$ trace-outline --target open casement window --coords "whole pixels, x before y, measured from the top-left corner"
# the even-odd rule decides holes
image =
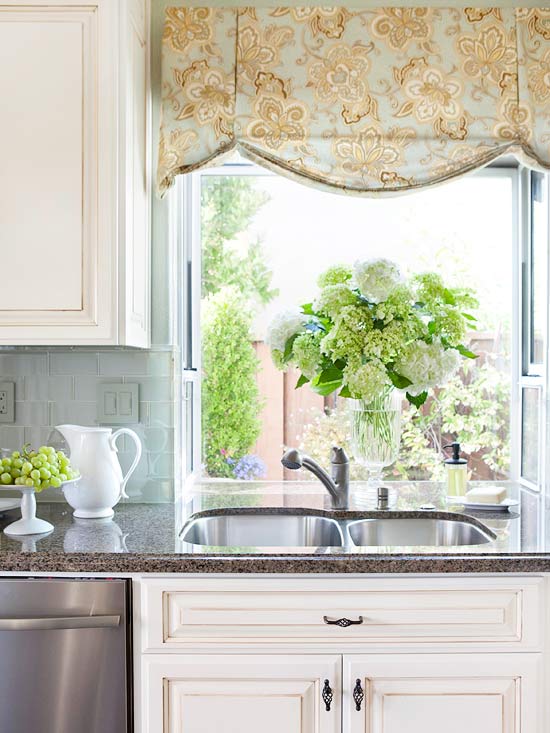
[[[178,270],[176,299],[181,316],[179,331],[181,361],[180,370],[182,380],[180,414],[179,418],[181,441],[180,458],[184,483],[192,481],[200,476],[201,459],[201,419],[200,406],[201,380],[200,375],[201,361],[200,310],[201,276],[200,233],[200,190],[193,175],[179,178],[176,188],[177,231],[176,236],[178,251],[176,260],[179,264]]]
[[[548,305],[550,213],[549,180],[548,174],[523,169],[521,173],[522,203],[522,250],[520,296],[521,322],[520,407],[520,476],[522,483],[531,488],[538,489],[546,484],[548,473],[547,439],[548,433],[547,421],[548,417],[547,397],[548,393]]]
[[[240,160],[177,178],[176,193],[180,213],[179,234],[180,277],[179,298],[182,316],[182,404],[181,409],[183,474],[187,479],[205,476],[201,431],[201,293],[203,289],[201,258],[201,190],[210,177],[245,177],[268,189],[274,198],[272,217],[263,222],[277,231],[275,236],[270,229],[266,244],[276,287],[296,276],[305,282],[288,301],[276,303],[278,311],[307,300],[307,282],[316,280],[309,270],[318,266],[324,269],[335,262],[378,256],[401,259],[394,242],[403,237],[402,265],[413,271],[436,270],[442,260],[431,260],[427,249],[417,262],[410,248],[430,235],[425,213],[440,205],[446,210],[438,232],[444,249],[458,232],[464,240],[469,234],[462,222],[470,217],[480,222],[481,232],[473,245],[456,254],[457,273],[473,250],[479,275],[476,285],[479,294],[494,283],[501,300],[492,304],[495,314],[504,303],[506,313],[500,325],[474,336],[474,349],[481,348],[483,354],[496,353],[503,378],[500,388],[506,399],[507,420],[504,452],[511,454],[504,472],[475,476],[479,480],[515,479],[536,491],[545,485],[547,454],[546,410],[548,343],[548,177],[505,162],[479,171],[462,180],[416,194],[411,216],[386,238],[382,224],[402,216],[408,195],[389,200],[367,200],[319,192],[295,183],[255,165]],[[295,378],[291,373],[286,384],[270,388],[262,378],[265,400],[277,393],[278,405],[264,425],[264,433],[251,449],[281,473],[268,473],[267,479],[298,478],[284,475],[278,465],[283,446],[297,443],[303,435],[303,426],[286,423],[278,430],[273,414],[295,414],[296,399],[303,399],[304,391],[294,390]],[[312,226],[325,216],[327,222],[344,222],[337,247],[319,254],[310,249],[317,234]],[[385,244],[385,238],[395,240],[387,252],[354,251],[349,242],[356,236],[369,243],[376,239]],[[266,375],[269,349],[261,344],[261,327],[253,338]],[[467,202],[477,202],[486,195],[487,215],[482,202],[470,213]],[[471,186],[471,193],[457,195],[457,185]],[[291,239],[296,245],[287,253],[279,251]],[[486,242],[493,254],[477,255]],[[361,216],[372,228],[366,230],[360,226]],[[446,263],[455,253],[439,255]],[[384,207],[384,214],[378,215],[375,207]],[[325,403],[319,413],[333,405]],[[498,246],[504,232],[507,240]]]

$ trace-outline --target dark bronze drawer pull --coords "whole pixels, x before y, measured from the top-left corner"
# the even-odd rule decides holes
[[[361,685],[361,680],[356,678],[356,683],[355,687],[353,691],[353,698],[356,707],[356,711],[361,711],[361,705],[363,701],[364,697],[364,692]]]
[[[357,620],[351,620],[347,618],[342,618],[334,620],[329,619],[327,616],[324,616],[323,619],[326,624],[331,625],[336,625],[343,628],[346,628],[353,625],[359,625],[363,623],[363,617],[359,616]]]
[[[329,712],[331,708],[331,704],[333,699],[333,691],[329,684],[329,680],[325,678],[324,682],[324,686],[322,692],[322,698],[324,702],[326,707],[326,711]]]

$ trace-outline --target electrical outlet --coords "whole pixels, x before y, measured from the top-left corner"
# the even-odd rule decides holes
[[[139,422],[139,384],[107,384],[103,383],[98,386],[97,421],[101,424],[111,424],[115,425],[132,424]]]
[[[13,423],[15,420],[15,384],[12,382],[0,382],[0,423]]]

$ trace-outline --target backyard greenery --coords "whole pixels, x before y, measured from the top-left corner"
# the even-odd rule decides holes
[[[203,380],[202,403],[203,431],[203,458],[208,476],[234,478],[234,464],[249,452],[259,436],[261,428],[259,417],[261,403],[256,380],[258,362],[250,337],[252,315],[239,293],[232,289],[224,289],[209,298],[204,304],[202,321],[203,339]]]
[[[257,384],[258,360],[252,343],[251,328],[253,316],[252,303],[266,304],[277,293],[270,289],[271,273],[265,263],[260,240],[249,243],[244,254],[238,254],[234,242],[248,227],[253,217],[268,198],[245,177],[210,176],[202,179],[201,204],[202,252],[203,265],[202,294],[203,377],[202,406],[203,459],[208,476],[251,480],[263,475],[265,467],[260,459],[249,454],[261,431],[260,414],[262,405]]]
[[[268,201],[268,196],[253,185],[248,177],[226,176],[203,176],[201,190],[202,281],[202,296],[206,297],[228,286],[237,288],[244,298],[257,300],[263,304],[267,303],[278,293],[270,288],[272,274],[266,264],[260,240],[249,243],[244,254],[239,254],[231,243],[241,234],[246,231],[251,221],[260,208]]]

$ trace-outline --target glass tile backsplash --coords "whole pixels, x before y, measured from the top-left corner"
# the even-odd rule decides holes
[[[45,350],[19,348],[0,350],[0,381],[15,382],[15,422],[11,424],[0,424],[0,448],[18,450],[26,441],[37,447],[46,442],[54,426],[65,423],[97,426],[98,384],[103,383],[139,383],[139,422],[127,425],[138,434],[143,444],[143,456],[127,487],[131,501],[156,502],[168,502],[174,499],[174,453],[173,355],[169,350],[136,351],[127,349],[93,350],[89,348],[58,348]],[[119,459],[124,473],[133,459],[132,443],[124,436],[119,441]],[[51,489],[39,496],[39,500],[62,500],[62,493]]]

